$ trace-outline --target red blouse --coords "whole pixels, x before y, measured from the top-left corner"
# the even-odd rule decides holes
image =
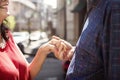
[[[9,31],[8,36],[9,34],[9,39],[6,44],[6,47],[3,49],[0,48],[0,80],[31,80],[29,71],[28,66],[29,65],[26,60],[25,58],[15,43],[13,39],[13,37]]]

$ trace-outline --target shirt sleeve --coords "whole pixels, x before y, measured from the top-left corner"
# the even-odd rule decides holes
[[[86,49],[82,49],[78,47],[77,47],[74,53],[74,55],[71,62],[67,73],[66,80],[104,80],[103,77],[103,70],[101,62],[99,59],[99,57],[95,54],[97,53],[92,53],[85,50]]]
[[[95,26],[91,28],[91,26],[90,24],[87,28],[86,26],[86,30],[85,28],[81,35],[76,46],[76,48],[74,52],[74,55],[72,59],[69,67],[67,73],[66,80],[104,80],[103,77],[104,79],[103,72],[103,67],[101,51],[102,51],[101,41],[100,37],[101,39],[101,31],[98,30],[102,28],[101,27],[97,28],[95,28]]]
[[[101,11],[105,11],[102,9],[105,9],[106,6],[103,1],[100,6],[91,12],[87,19],[83,28],[83,30],[76,46],[75,52],[67,72],[66,80],[104,80],[104,68],[102,56],[102,31],[103,27],[102,23],[103,15],[104,12]],[[100,0],[102,1],[104,0]],[[102,4],[103,4],[104,4],[103,6]]]

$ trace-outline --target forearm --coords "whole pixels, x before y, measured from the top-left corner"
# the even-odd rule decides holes
[[[37,51],[36,55],[32,61],[29,66],[31,78],[33,78],[31,79],[35,78],[35,77],[39,72],[40,71],[43,64],[45,60],[47,55],[46,56],[45,51],[44,53],[40,47],[38,51]]]

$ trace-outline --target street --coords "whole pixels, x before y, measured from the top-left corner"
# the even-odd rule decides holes
[[[54,58],[48,57],[45,62],[42,68],[42,69],[38,75],[35,80],[64,80],[64,74],[62,68],[62,62],[61,61]],[[31,59],[32,60],[34,56],[30,56],[26,55],[25,56],[29,63],[30,61],[31,63]]]

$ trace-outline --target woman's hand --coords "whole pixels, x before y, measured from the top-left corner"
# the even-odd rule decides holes
[[[61,60],[67,60],[71,59],[71,58],[73,54],[73,46],[71,44],[64,40],[59,38],[60,37],[53,36],[52,39],[51,44],[55,45],[55,46],[57,49],[56,53],[55,51],[54,53],[57,58]]]
[[[53,52],[56,57],[61,60],[70,60],[68,59],[72,58],[73,53],[72,50],[73,48],[71,44],[66,41],[54,36],[50,41],[46,43],[41,46],[40,47],[37,52],[34,58],[30,64],[29,67],[32,80],[37,74],[38,74],[41,69],[44,62],[47,56],[50,52]]]
[[[41,46],[40,45],[39,51],[40,49],[40,54],[43,54],[47,56],[50,52],[57,52],[57,47],[56,49],[55,45],[53,45],[49,42],[52,42],[50,41],[46,43]]]
[[[50,52],[57,52],[55,45],[52,45],[51,43],[51,39],[50,41],[46,43],[41,46],[40,47],[37,52],[34,58],[30,64],[29,66],[31,77],[33,80],[37,74],[38,74],[42,67],[42,66],[44,63],[47,56]]]

